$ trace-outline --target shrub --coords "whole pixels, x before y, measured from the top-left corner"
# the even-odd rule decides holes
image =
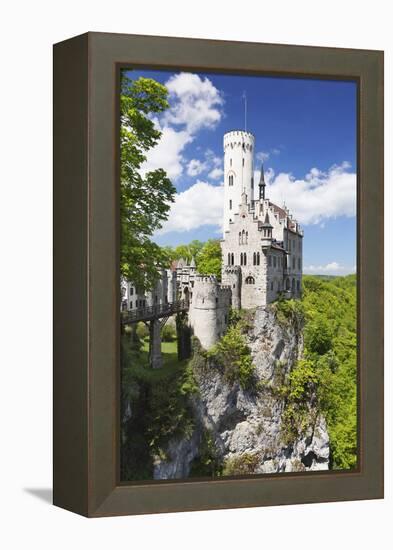
[[[169,324],[165,324],[161,332],[161,335],[162,341],[167,342],[171,342],[175,341],[177,336],[175,327],[173,325]]]
[[[255,368],[252,362],[250,350],[240,329],[239,324],[235,326],[230,326],[227,332],[216,345],[208,353],[208,357],[212,358],[216,361],[218,365],[222,367],[224,372],[224,377],[230,384],[238,381],[243,389],[251,389],[255,381]]]
[[[244,453],[241,455],[235,456],[227,459],[224,464],[223,468],[222,475],[226,476],[245,475],[249,475],[254,473],[258,466],[260,462],[260,457],[258,453]]]
[[[149,330],[147,326],[143,322],[139,322],[137,325],[136,332],[137,337],[141,340],[144,340],[145,338],[149,337]]]

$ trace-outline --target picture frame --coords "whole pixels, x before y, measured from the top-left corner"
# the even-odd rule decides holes
[[[383,52],[377,51],[131,35],[90,32],[54,45],[54,346],[53,473],[54,505],[90,517],[200,510],[383,498],[383,112]],[[355,79],[358,84],[357,254],[358,306],[358,465],[357,470],[276,474],[204,481],[186,480],[127,484],[119,482],[119,252],[119,69],[134,66],[156,69],[171,68],[242,74],[254,74],[326,79]]]

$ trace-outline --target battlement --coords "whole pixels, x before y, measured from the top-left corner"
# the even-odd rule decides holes
[[[241,267],[239,266],[230,266],[228,265],[223,267],[224,271],[227,274],[239,274],[241,271]]]
[[[231,286],[229,285],[221,285],[219,290],[224,294],[230,293],[231,295],[232,291]]]
[[[215,275],[206,275],[196,274],[195,279],[195,281],[199,283],[218,284],[218,283],[217,279]]]
[[[243,147],[251,153],[253,152],[255,140],[253,133],[237,130],[239,131],[233,131],[229,132],[224,135],[223,143],[224,151],[229,148]]]

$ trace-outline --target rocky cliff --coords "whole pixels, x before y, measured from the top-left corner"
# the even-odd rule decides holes
[[[311,398],[308,404],[307,422],[296,437],[289,438],[284,414],[287,406],[285,388],[288,383],[288,378],[298,359],[302,358],[303,346],[302,324],[296,319],[279,320],[275,307],[271,305],[254,310],[252,321],[244,334],[254,366],[254,382],[252,388],[243,388],[239,381],[229,382],[213,360],[208,360],[208,368],[195,369],[194,374],[198,390],[192,398],[192,408],[195,419],[193,433],[186,438],[173,439],[169,442],[164,458],[156,457],[154,464],[154,479],[185,478],[199,470],[194,467],[204,460],[208,463],[215,463],[221,475],[286,472],[329,469],[329,441],[325,420],[315,409]]]

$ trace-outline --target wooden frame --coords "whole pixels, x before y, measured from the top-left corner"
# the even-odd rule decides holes
[[[54,45],[54,504],[89,517],[118,515],[378,498],[383,498],[383,52],[372,51],[94,33],[89,33]],[[358,83],[358,279],[359,466],[357,470],[265,475],[257,477],[203,481],[181,481],[125,485],[118,482],[119,301],[118,284],[118,106],[117,81],[120,68],[134,65],[156,68],[184,68],[207,71],[302,76],[313,78],[357,79]]]

